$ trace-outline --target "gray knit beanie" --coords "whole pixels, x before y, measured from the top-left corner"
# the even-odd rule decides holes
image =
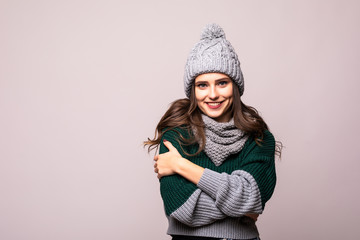
[[[184,83],[185,94],[189,99],[191,91],[191,87],[196,77],[201,74],[216,72],[225,74],[229,76],[239,88],[240,96],[243,94],[244,88],[244,82],[243,75],[240,68],[240,64],[238,57],[230,43],[225,37],[225,34],[222,28],[216,24],[209,24],[204,29],[201,35],[200,41],[194,47],[190,53],[185,66]]]

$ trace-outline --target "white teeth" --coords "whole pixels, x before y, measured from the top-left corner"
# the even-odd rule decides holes
[[[208,103],[208,105],[212,106],[216,106],[220,104],[221,103]]]

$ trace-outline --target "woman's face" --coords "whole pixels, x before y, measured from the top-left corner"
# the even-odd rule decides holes
[[[233,100],[233,83],[231,79],[226,75],[221,73],[206,73],[200,75],[196,77],[195,82],[195,95],[198,106],[203,113],[219,122],[226,122],[230,121],[231,117],[231,113],[230,111]]]

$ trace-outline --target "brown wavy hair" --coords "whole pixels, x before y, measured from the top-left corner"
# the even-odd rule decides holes
[[[187,145],[198,143],[199,145],[198,151],[194,154],[184,153],[188,155],[195,155],[199,153],[204,149],[205,143],[205,137],[204,126],[201,115],[202,111],[198,108],[195,96],[195,88],[193,83],[191,90],[190,98],[179,99],[171,103],[169,108],[163,116],[157,125],[154,138],[144,141],[144,147],[148,147],[149,152],[156,148],[157,149],[165,132],[179,128],[186,129],[190,137],[185,137],[179,133],[180,139],[179,138],[180,146],[184,144]],[[260,146],[263,138],[263,132],[269,128],[256,109],[250,106],[246,105],[241,101],[239,89],[234,86],[233,89],[233,102],[230,110],[234,119],[234,123],[237,128],[243,131],[247,134],[254,137],[257,144]],[[281,153],[282,144],[277,142],[275,151],[280,157]],[[193,134],[194,130],[198,134]]]

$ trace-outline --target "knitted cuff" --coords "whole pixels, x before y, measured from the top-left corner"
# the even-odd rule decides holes
[[[212,170],[205,168],[205,169],[201,178],[197,185],[198,187],[214,199],[216,198],[217,186],[221,180],[221,176],[222,174]]]

